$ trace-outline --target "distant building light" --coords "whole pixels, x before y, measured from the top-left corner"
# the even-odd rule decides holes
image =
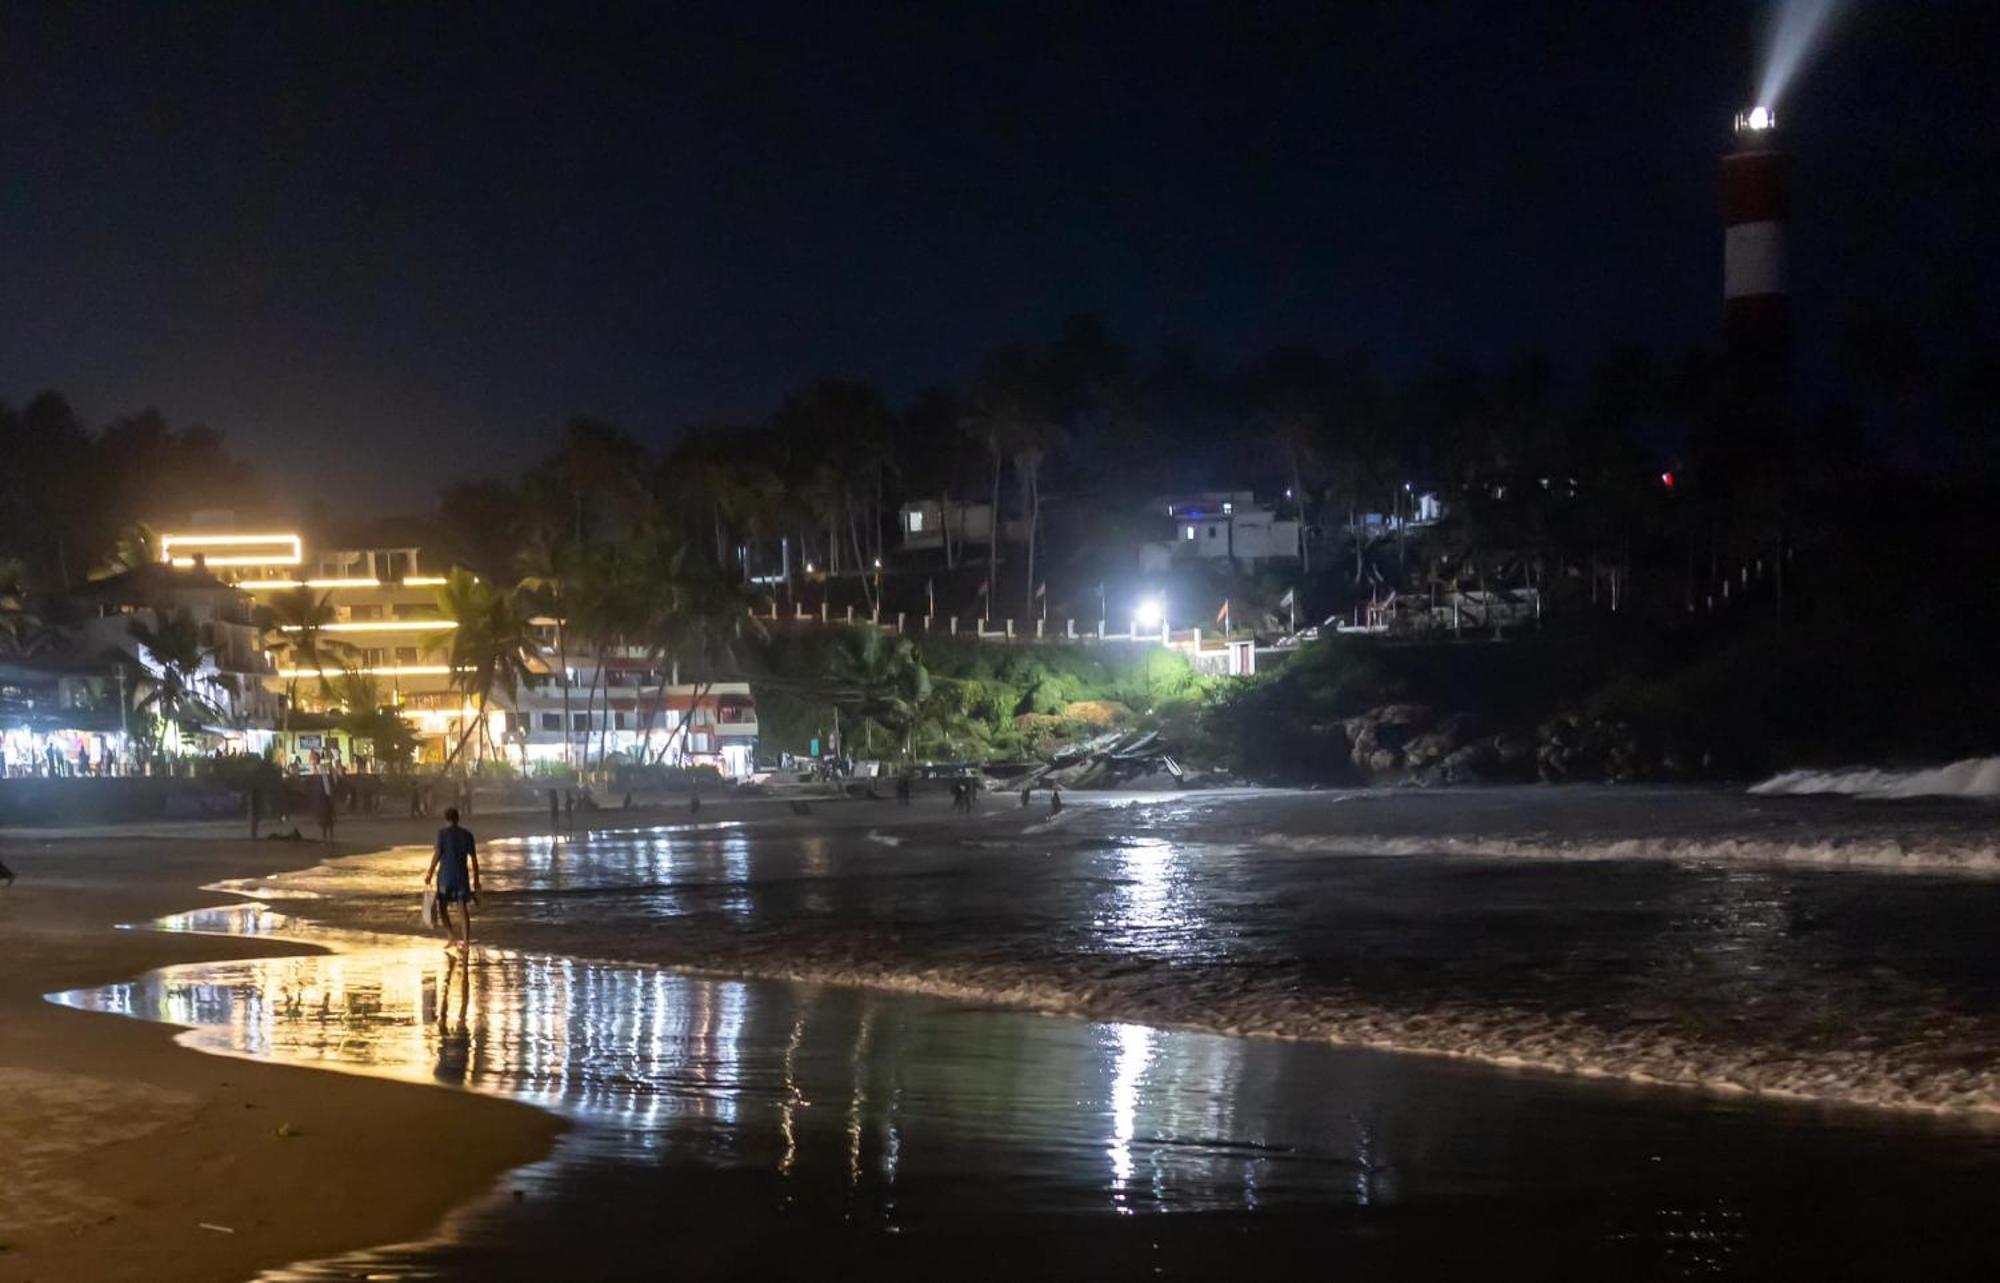
[[[1233,503],[1229,501],[1224,501],[1222,505],[1222,510],[1225,515],[1233,514]]]
[[[352,671],[375,676],[450,676],[455,670],[447,665],[385,665],[363,667]],[[343,670],[319,668],[281,668],[277,670],[279,676],[288,680],[295,679],[337,676]]]
[[[207,565],[226,566],[253,566],[298,565],[303,561],[302,539],[295,533],[273,534],[169,534],[160,536],[161,560],[177,567],[192,567],[198,554]],[[208,549],[255,549],[264,545],[264,551],[209,553]]]
[[[1660,474],[1660,479],[1663,487],[1669,490],[1673,490],[1676,485],[1676,478],[1674,473],[1670,471],[1665,471]]]
[[[921,533],[924,528],[924,515],[920,508],[907,512],[907,530],[912,533]]]
[[[444,630],[459,628],[458,621],[445,619],[417,619],[409,620],[351,621],[331,622],[320,626],[318,632],[363,632],[414,631],[435,629]],[[283,625],[279,631],[290,633],[305,631],[301,625]]]

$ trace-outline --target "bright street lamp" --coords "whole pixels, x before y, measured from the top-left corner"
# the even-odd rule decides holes
[[[1140,601],[1135,608],[1134,619],[1135,626],[1149,631],[1160,626],[1164,617],[1164,606],[1160,597],[1148,597]]]

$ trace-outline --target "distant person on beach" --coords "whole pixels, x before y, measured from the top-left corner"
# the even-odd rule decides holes
[[[329,841],[333,840],[337,814],[335,797],[331,777],[322,776],[320,786],[317,791],[317,815],[322,841]]]
[[[15,876],[11,870],[2,862],[0,862],[0,882],[8,886],[12,886]]]
[[[907,772],[898,776],[895,788],[896,799],[899,805],[907,805],[911,804],[912,785],[910,776]]]
[[[1052,786],[1050,802],[1050,815],[1059,814],[1063,808],[1063,804],[1059,786]]]
[[[552,833],[558,831],[560,805],[558,792],[555,788],[548,789],[549,826]]]
[[[433,857],[423,881],[429,887],[435,878],[437,907],[450,935],[447,947],[454,943],[467,950],[472,941],[472,923],[471,906],[480,888],[480,876],[474,837],[470,831],[460,826],[458,808],[448,807],[443,814],[448,824],[438,832]],[[463,935],[450,910],[453,904],[462,905]]]

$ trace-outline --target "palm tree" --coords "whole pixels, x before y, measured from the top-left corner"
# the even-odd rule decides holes
[[[539,524],[532,532],[519,558],[524,574],[518,586],[528,604],[553,618],[557,651],[557,680],[561,694],[564,762],[574,768],[570,745],[572,672],[568,660],[568,643],[571,583],[576,571],[577,545],[564,541]]]
[[[826,670],[817,683],[817,695],[865,727],[880,726],[893,734],[904,753],[910,751],[912,735],[922,706],[931,694],[931,681],[914,641],[906,637],[888,635],[875,628],[854,628],[842,633],[827,657]]]
[[[322,697],[326,697],[330,689],[326,673],[328,659],[342,660],[346,647],[323,637],[325,627],[336,620],[336,612],[329,594],[315,595],[311,589],[301,585],[276,595],[268,608],[268,648],[280,654],[289,668],[282,728],[288,731],[291,712],[296,705],[300,674],[309,669],[313,671]]]
[[[140,648],[142,659],[151,659],[140,682],[145,691],[137,706],[138,711],[156,716],[165,724],[188,729],[198,725],[202,719],[215,720],[219,715],[212,702],[197,689],[200,670],[211,651],[201,643],[200,627],[188,612],[181,610],[163,615],[154,623],[142,616],[131,619],[127,631]]]
[[[740,584],[710,571],[705,562],[668,548],[658,548],[649,560],[648,598],[654,605],[645,627],[661,673],[656,705],[663,705],[669,672],[685,668],[694,679],[689,714],[668,736],[650,760],[663,762],[692,725],[693,711],[712,688],[718,672],[740,668],[739,647],[746,635],[754,639],[763,636],[763,625],[751,611],[751,599]]]
[[[105,578],[164,560],[159,531],[142,521],[125,527],[119,532],[111,552],[104,563],[90,577],[95,580]]]
[[[0,654],[16,657],[31,655],[51,644],[57,636],[30,607],[24,582],[26,574],[25,564],[18,558],[0,558]]]
[[[999,544],[1003,527],[999,506],[1001,468],[1010,455],[1014,458],[1021,489],[1022,513],[1028,536],[1026,598],[1028,614],[1033,614],[1035,529],[1039,518],[1038,476],[1043,457],[1055,434],[1050,379],[1044,364],[1027,348],[1016,346],[1004,350],[989,361],[974,390],[967,430],[986,446],[992,465],[992,524],[989,540],[989,601],[998,591]]]
[[[458,759],[475,731],[484,731],[489,700],[496,694],[512,705],[538,651],[525,611],[516,592],[491,585],[462,569],[454,569],[434,594],[441,616],[456,626],[429,639],[428,650],[447,656],[454,687],[478,702],[474,719],[466,725],[444,763],[448,767]]]

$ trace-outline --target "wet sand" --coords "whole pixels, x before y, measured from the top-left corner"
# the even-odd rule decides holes
[[[494,1098],[248,1061],[227,1061],[176,1045],[172,1026],[104,1018],[49,1004],[48,992],[123,980],[172,963],[303,952],[307,945],[115,929],[228,898],[199,888],[220,879],[265,876],[335,855],[429,840],[437,821],[397,817],[342,821],[338,843],[251,841],[235,823],[97,829],[86,835],[0,838],[0,857],[18,876],[0,899],[0,1280],[208,1280],[244,1277],[283,1262],[426,1233],[453,1206],[491,1186],[498,1174],[545,1154],[564,1124],[544,1111]],[[547,830],[545,811],[473,817],[482,837]],[[642,823],[685,812],[601,812],[599,824]]]

